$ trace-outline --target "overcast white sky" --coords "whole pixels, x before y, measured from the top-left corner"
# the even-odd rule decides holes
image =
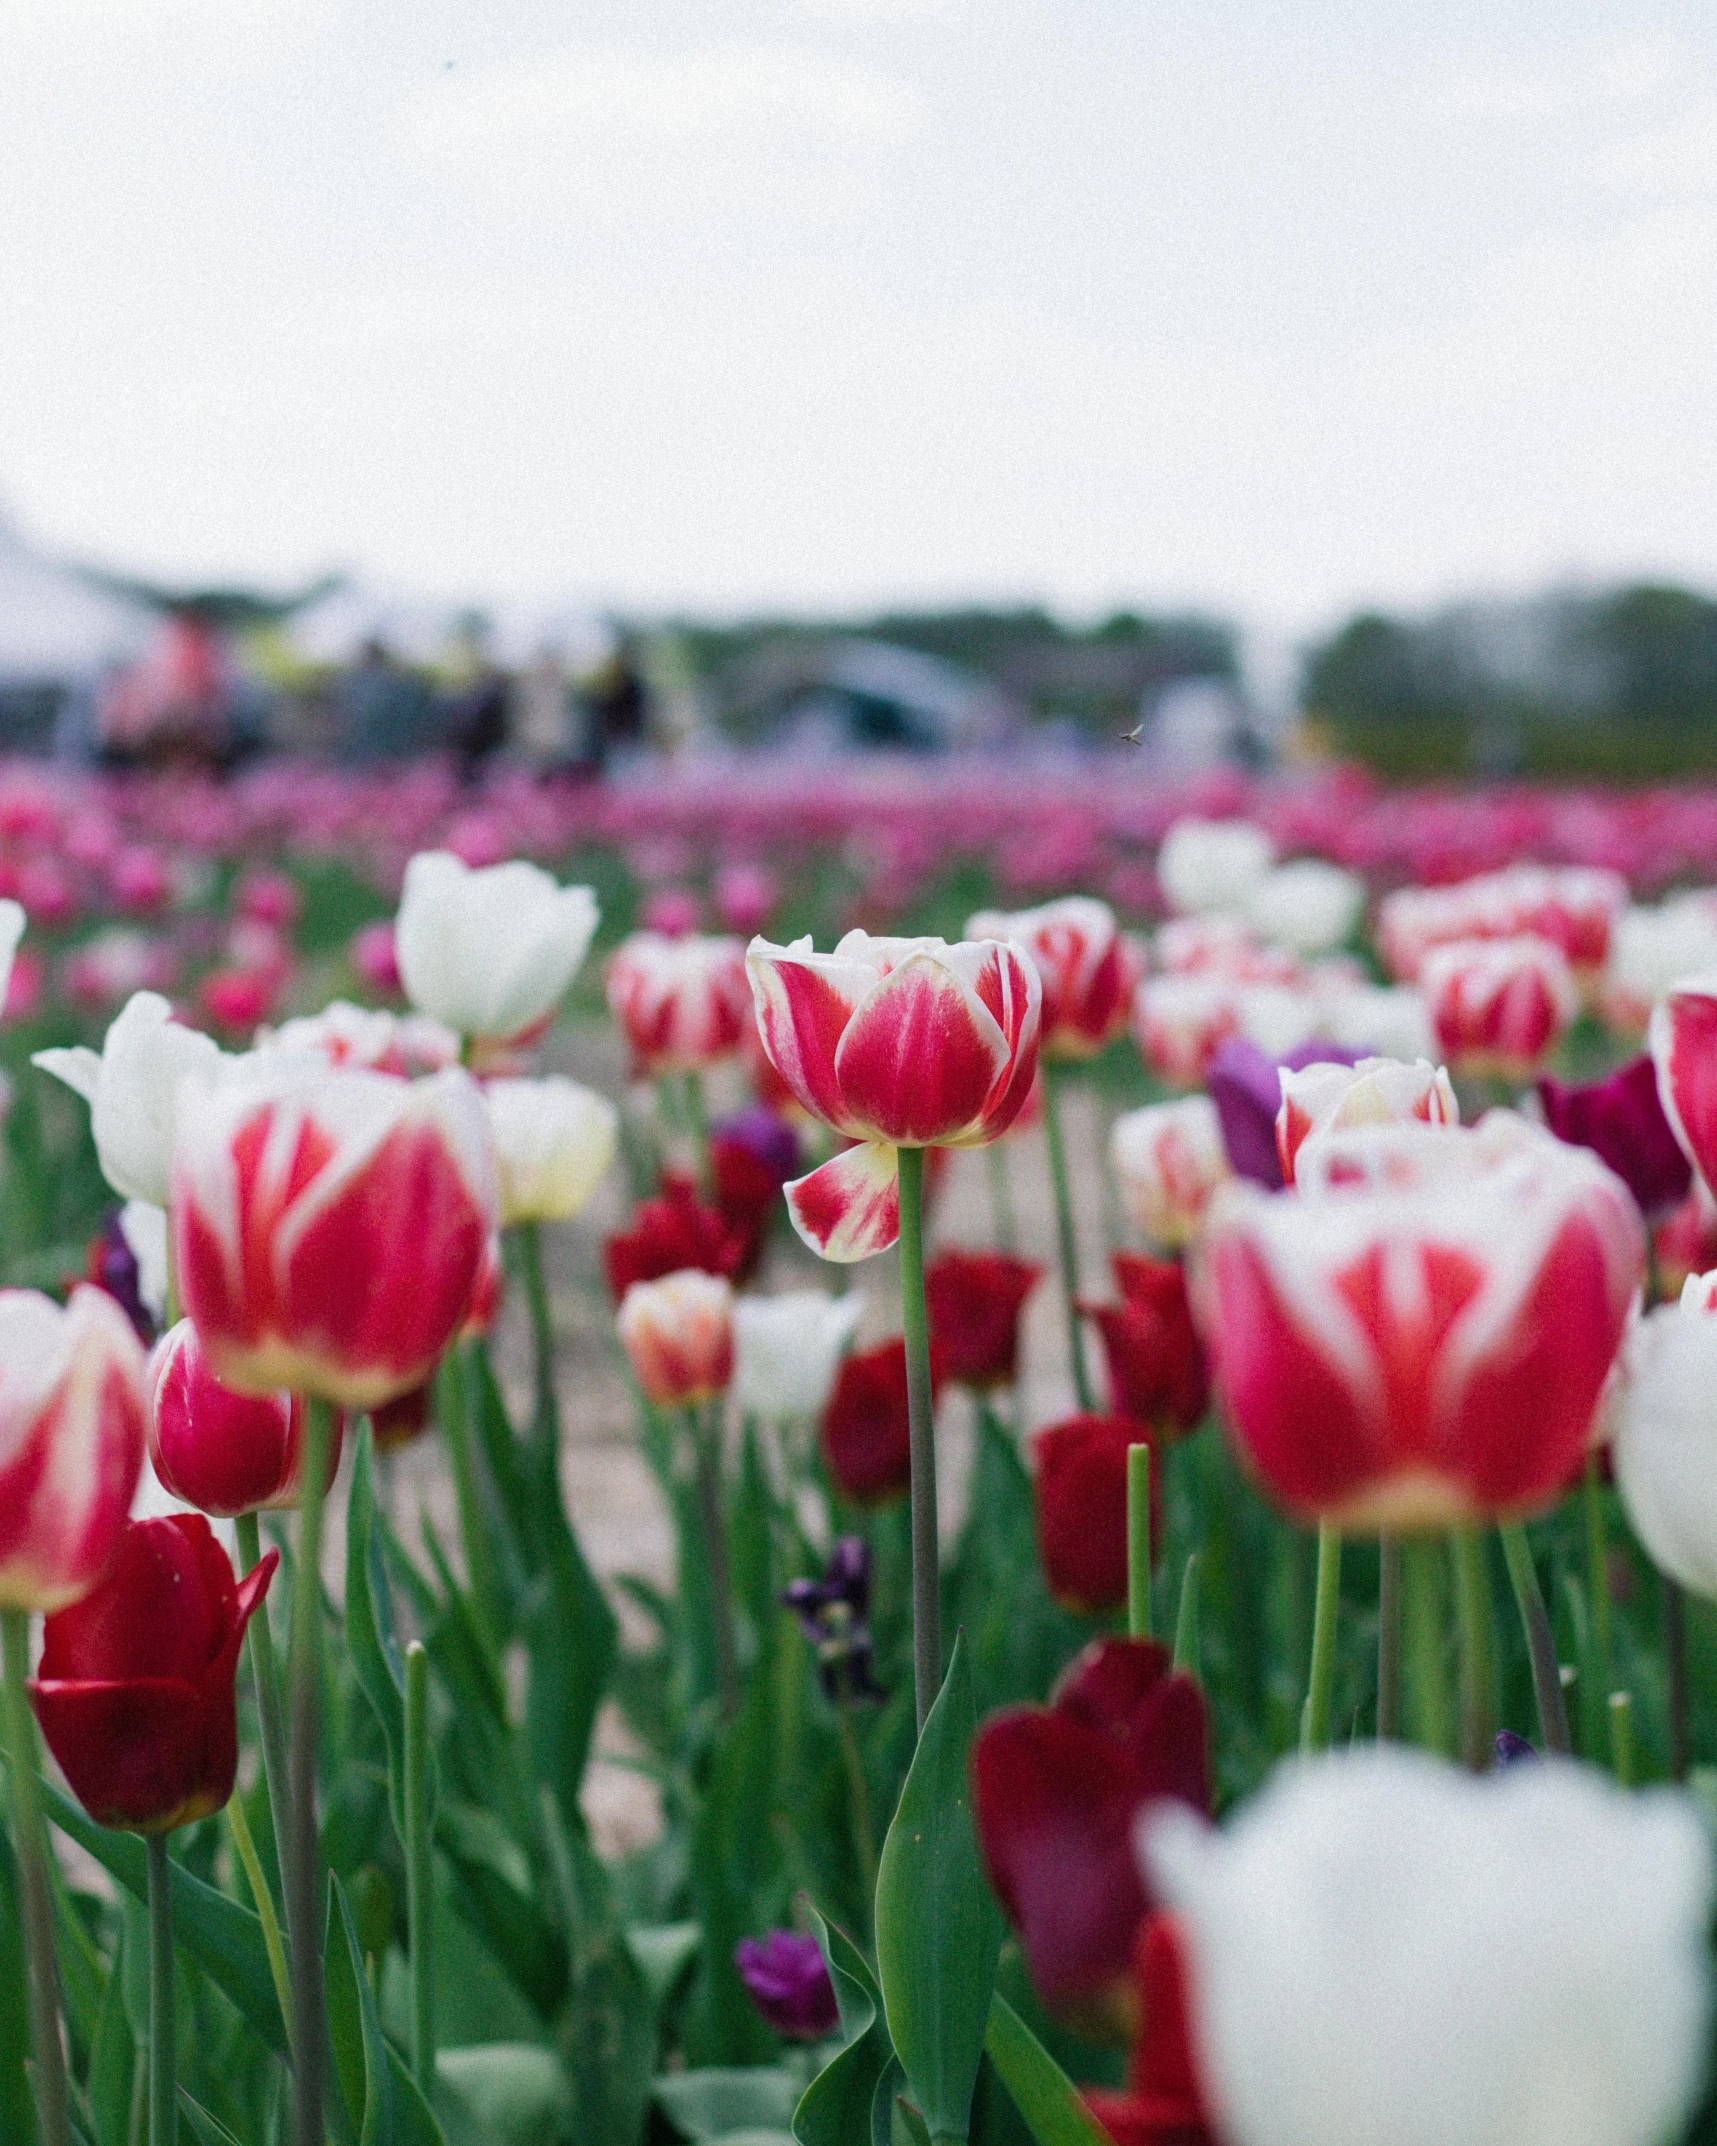
[[[457,597],[586,599],[711,609],[1041,596],[1073,609],[1199,602],[1293,629],[1355,604],[1649,571],[1717,584],[1717,12],[1708,0],[1297,0],[583,0],[9,0],[0,114],[0,500],[55,549],[168,575],[288,579],[334,563]]]

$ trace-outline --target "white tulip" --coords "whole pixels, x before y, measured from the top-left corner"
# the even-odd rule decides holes
[[[26,926],[26,912],[16,900],[0,898],[0,1005],[4,1002],[9,985],[11,972],[18,946]]]
[[[1117,1118],[1111,1132],[1109,1159],[1131,1219],[1154,1245],[1171,1250],[1187,1246],[1198,1236],[1210,1198],[1232,1176],[1216,1106],[1207,1095],[1198,1095],[1142,1107]]]
[[[1251,887],[1245,910],[1253,928],[1266,939],[1307,956],[1323,954],[1349,941],[1365,902],[1365,883],[1356,875],[1336,865],[1313,859],[1302,859],[1274,868]]]
[[[1626,1034],[1644,1032],[1653,1009],[1678,982],[1717,966],[1717,906],[1709,893],[1679,897],[1658,907],[1628,907],[1615,919],[1609,952],[1598,988],[1599,1006],[1610,1026]]]
[[[1361,987],[1335,993],[1320,1000],[1318,1032],[1344,1048],[1366,1050],[1376,1055],[1411,1062],[1431,1055],[1433,1047],[1432,1033],[1422,994],[1411,986]]]
[[[1173,907],[1181,913],[1204,914],[1246,911],[1254,891],[1273,863],[1273,846],[1265,831],[1246,821],[1210,821],[1192,818],[1180,820],[1167,833],[1157,857],[1157,876]]]
[[[862,1316],[863,1298],[856,1292],[836,1299],[814,1289],[770,1297],[742,1297],[734,1307],[736,1363],[733,1391],[740,1414],[778,1422],[819,1416],[829,1397],[841,1357],[851,1341]]]
[[[520,860],[474,871],[449,852],[418,853],[408,863],[396,926],[396,950],[401,979],[413,1004],[464,1036],[506,1041],[553,1013],[585,957],[599,920],[598,904],[588,886],[561,887],[541,868]]]
[[[490,1080],[482,1090],[494,1142],[502,1225],[528,1220],[567,1220],[581,1212],[615,1158],[619,1115],[613,1104],[599,1094],[563,1076],[536,1079],[514,1078]]]
[[[1161,1899],[1180,1915],[1188,1942],[1194,2033],[1215,2121],[1228,2146],[1653,2146],[1678,2133],[1703,2074],[1708,1972],[1705,1941],[1713,1894],[1712,1849],[1689,1801],[1666,1790],[1631,1797],[1588,1770],[1554,1760],[1473,1778],[1421,1753],[1384,1746],[1286,1766],[1233,1824],[1218,1832],[1178,1804],[1159,1804],[1141,1821],[1142,1850]]]
[[[1703,1306],[1709,1292],[1705,1277],[1688,1277],[1680,1305],[1659,1307],[1639,1322],[1626,1353],[1627,1381],[1611,1448],[1616,1481],[1631,1524],[1659,1569],[1701,1597],[1717,1598],[1717,1317]]]
[[[100,1055],[84,1047],[38,1051],[31,1062],[71,1088],[90,1104],[92,1131],[100,1165],[109,1185],[123,1197],[166,1207],[174,1131],[175,1100],[183,1077],[194,1072],[210,1079],[218,1074],[224,1057],[212,1038],[174,1020],[169,1002],[156,992],[134,993],[109,1028]]]
[[[162,1207],[133,1198],[120,1209],[119,1226],[138,1268],[138,1289],[141,1300],[158,1327],[166,1326],[169,1272],[167,1213]]]

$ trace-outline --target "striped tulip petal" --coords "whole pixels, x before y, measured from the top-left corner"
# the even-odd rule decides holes
[[[874,1141],[851,1148],[785,1188],[790,1217],[801,1239],[824,1260],[850,1264],[892,1247],[900,1232],[897,1149],[889,1143]]]

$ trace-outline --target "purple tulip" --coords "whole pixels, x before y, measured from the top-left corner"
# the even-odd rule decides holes
[[[146,1347],[157,1337],[154,1318],[142,1298],[140,1265],[123,1229],[120,1208],[114,1207],[105,1216],[102,1228],[90,1248],[89,1277],[117,1301]]]
[[[1302,1042],[1278,1061],[1250,1042],[1236,1037],[1221,1046],[1211,1061],[1206,1085],[1216,1107],[1230,1164],[1237,1175],[1275,1191],[1283,1188],[1284,1179],[1276,1141],[1276,1120],[1281,1105],[1280,1070],[1297,1070],[1316,1063],[1356,1064],[1365,1053],[1314,1041]]]
[[[840,2021],[835,1993],[820,1949],[814,1937],[789,1930],[774,1930],[763,1939],[745,1938],[735,1947],[734,1964],[757,2010],[775,2033],[789,2040],[818,2041],[833,2033]]]
[[[871,1574],[870,1546],[861,1537],[845,1536],[835,1540],[821,1581],[803,1577],[790,1583],[782,1595],[783,1605],[795,1613],[807,1642],[816,1650],[823,1687],[830,1699],[879,1699],[886,1696],[875,1681],[872,1643],[866,1622]]]
[[[1688,1193],[1692,1169],[1670,1126],[1660,1101],[1655,1064],[1650,1054],[1641,1054],[1602,1081],[1576,1086],[1544,1076],[1537,1087],[1549,1129],[1564,1142],[1589,1148],[1628,1185],[1643,1213],[1650,1217],[1669,1211]]]
[[[800,1167],[800,1151],[798,1137],[792,1124],[765,1104],[756,1103],[721,1122],[715,1129],[715,1138],[743,1148],[782,1182],[796,1175]]]

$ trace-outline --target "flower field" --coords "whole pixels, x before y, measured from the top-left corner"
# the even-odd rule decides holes
[[[0,767],[5,1106],[0,1245],[0,1591],[6,1667],[0,1882],[0,2141],[373,2146],[849,2146],[1651,2146],[1717,2137],[1710,2064],[1717,1682],[1717,791],[1388,790],[1343,767],[1163,786],[1118,752],[1104,762],[685,768],[609,785],[263,765],[228,783]]]

